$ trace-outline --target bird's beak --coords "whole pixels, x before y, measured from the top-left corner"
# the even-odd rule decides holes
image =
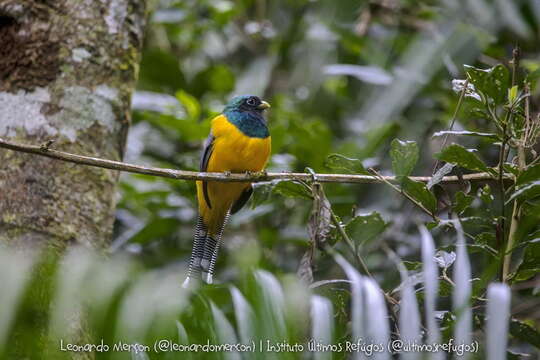
[[[259,110],[264,110],[270,108],[271,106],[268,102],[264,101],[262,101],[260,105],[258,107]]]

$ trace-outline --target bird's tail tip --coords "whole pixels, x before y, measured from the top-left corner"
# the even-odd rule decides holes
[[[189,276],[188,275],[182,284],[182,288],[187,289],[193,289],[198,286],[197,285],[198,281],[195,279]]]
[[[202,274],[202,278],[205,283],[208,284],[213,284],[213,274],[209,272],[203,272]]]
[[[187,276],[186,277],[182,284],[182,288],[187,289],[194,289],[198,287],[201,283],[201,279],[203,283],[209,284],[213,284],[213,277],[212,273],[204,271],[201,274],[201,278],[197,278],[189,275]]]
[[[200,280],[207,284],[213,284],[213,276],[224,226],[228,219],[229,214],[227,213],[220,230],[216,235],[210,233],[204,224],[202,217],[199,216],[196,227],[195,236],[192,253],[189,266],[188,274],[182,286],[185,288],[191,288],[193,283],[199,284]]]
[[[201,281],[207,284],[213,284],[213,271],[215,260],[212,261],[212,258],[208,259],[208,258],[193,257],[186,277],[182,285],[183,288],[190,289],[196,288],[200,285]]]

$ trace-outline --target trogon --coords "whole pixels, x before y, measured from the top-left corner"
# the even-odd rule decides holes
[[[212,119],[210,133],[205,142],[200,162],[200,172],[229,172],[233,173],[260,172],[265,168],[271,153],[271,139],[266,121],[262,113],[271,106],[253,94],[233,97],[226,106],[221,114]],[[245,204],[252,194],[252,184],[248,182],[197,181],[198,216],[187,278],[183,285],[187,287],[194,280],[201,279],[207,283],[212,283],[213,273],[224,228],[230,215],[239,211]]]

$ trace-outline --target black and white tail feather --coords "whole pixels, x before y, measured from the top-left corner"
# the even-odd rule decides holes
[[[213,236],[208,233],[208,230],[201,216],[198,216],[197,221],[193,246],[187,277],[183,284],[184,288],[190,287],[193,283],[197,282],[201,279],[209,285],[213,282],[214,269],[216,264],[219,249],[222,239],[223,232],[226,225],[231,214],[238,212],[246,203],[251,196],[253,191],[251,184],[243,192],[227,213],[221,226],[218,233]]]
[[[198,217],[195,232],[193,247],[189,265],[188,273],[183,285],[184,288],[190,287],[194,283],[202,279],[205,283],[210,284],[213,282],[213,276],[224,229],[229,219],[230,214],[228,212],[218,233],[215,237],[209,234],[201,216]]]

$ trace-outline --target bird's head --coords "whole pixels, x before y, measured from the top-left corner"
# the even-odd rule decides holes
[[[261,100],[258,96],[252,95],[240,95],[232,98],[225,107],[224,112],[236,112],[234,111],[243,112],[249,112],[262,113],[266,109],[270,108],[270,104],[265,101]]]

